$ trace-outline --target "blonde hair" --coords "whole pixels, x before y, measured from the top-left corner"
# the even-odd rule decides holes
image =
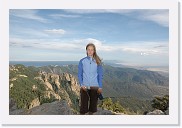
[[[93,43],[89,43],[88,45],[87,43],[86,49],[86,51],[88,47],[91,46],[94,48],[93,58],[95,59],[97,64],[100,65],[101,64],[101,60],[99,56],[97,54],[95,45]],[[87,54],[88,56],[88,53]]]

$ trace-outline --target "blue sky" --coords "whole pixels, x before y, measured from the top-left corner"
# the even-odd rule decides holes
[[[9,30],[10,61],[28,61],[39,60],[37,61],[66,60],[77,61],[86,56],[85,46],[90,42],[95,43],[99,56],[104,60],[117,60],[123,64],[130,65],[168,65],[169,58],[169,44],[169,14],[168,10],[144,10],[140,9],[136,10],[133,9],[129,10],[124,9],[104,10],[105,9],[97,10],[94,9],[90,10],[78,9],[76,10],[72,9],[60,10],[46,10],[44,9],[40,10],[30,9],[32,10],[14,9],[9,10]]]

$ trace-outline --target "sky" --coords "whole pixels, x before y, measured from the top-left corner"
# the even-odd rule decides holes
[[[42,9],[38,10],[32,9],[9,9],[9,55],[10,61],[77,61],[86,56],[85,46],[89,43],[95,43],[98,55],[104,60],[116,60],[120,63],[126,65],[167,66],[169,65],[169,10],[161,9],[156,10],[154,9],[114,9],[110,10],[100,9],[64,9],[66,10],[58,9],[59,10],[51,9]]]

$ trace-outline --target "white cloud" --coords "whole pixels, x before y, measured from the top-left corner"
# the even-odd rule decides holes
[[[79,14],[83,14],[98,13],[113,13],[129,16],[133,17],[131,18],[136,18],[140,20],[146,20],[154,22],[165,27],[168,27],[169,25],[169,12],[168,10],[158,9],[160,10],[152,9],[136,9],[138,10],[134,9],[66,9],[68,10],[63,10],[69,13]],[[133,15],[132,15],[133,13],[137,13]]]
[[[140,13],[142,14],[137,17],[140,18],[142,20],[146,20],[156,22],[156,23],[165,27],[168,27],[169,25],[169,11],[167,10],[155,10],[151,11],[142,12]]]
[[[76,15],[62,14],[53,14],[49,15],[55,18],[61,17],[62,18],[78,18],[82,16],[80,15]]]
[[[49,41],[45,39],[26,39],[14,38],[10,38],[10,47],[29,47],[41,49],[59,50],[68,50],[66,51],[73,50],[75,48],[77,48],[76,44],[67,42],[55,41]]]
[[[68,13],[79,14],[86,14],[101,13],[114,13],[125,14],[133,12],[133,10],[127,9],[65,9],[64,11]]]
[[[114,13],[123,15],[130,16],[133,18],[136,18],[142,20],[146,20],[154,22],[165,27],[168,27],[169,25],[169,12],[168,10],[160,9],[159,10],[155,9],[65,9],[64,11],[72,14],[52,14],[49,16],[55,17],[72,18],[77,18],[82,16],[79,14],[83,14],[100,13]],[[48,20],[42,17],[37,14],[38,10],[32,9],[31,10],[27,9],[11,9],[10,11],[10,15],[11,15],[23,18],[28,19],[36,20],[40,22],[44,22],[44,23],[48,21]],[[131,15],[134,13],[136,13],[135,15]]]
[[[168,55],[168,42],[137,42],[133,43],[129,43],[127,46],[127,44],[123,45],[121,49],[124,51],[132,53],[140,53],[142,55]],[[164,47],[156,47],[158,46],[161,45],[166,46]]]
[[[52,34],[59,34],[63,35],[67,32],[65,30],[61,29],[52,29],[50,30],[44,30],[44,32]]]
[[[123,42],[115,44],[116,43],[109,43],[111,44],[103,43],[103,42],[96,39],[90,38],[87,39],[77,40],[78,43],[79,41],[81,45],[78,46],[81,47],[85,47],[87,43],[94,43],[96,46],[97,50],[101,51],[102,52],[118,52],[122,51],[128,53],[138,53],[144,55],[151,55],[168,54],[168,42],[142,42],[144,41],[138,42]]]
[[[27,19],[35,20],[41,22],[46,23],[47,21],[48,20],[42,17],[37,14],[38,11],[34,9],[28,10],[30,9],[11,9],[10,11],[10,15],[22,18]]]
[[[10,38],[10,47],[31,47],[35,48],[42,49],[59,50],[72,52],[74,53],[81,52],[85,51],[85,48],[88,43],[94,43],[96,46],[97,51],[104,53],[114,53],[119,52],[117,53],[123,52],[127,54],[131,54],[148,55],[168,55],[168,42],[123,42],[115,44],[111,44],[104,43],[96,39],[91,38],[68,41],[64,41],[58,40],[51,41],[43,39],[42,40],[24,39],[14,38]]]

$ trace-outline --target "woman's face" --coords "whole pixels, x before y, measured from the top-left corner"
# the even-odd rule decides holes
[[[94,47],[92,46],[88,46],[87,48],[87,52],[88,56],[93,56],[94,52]]]

